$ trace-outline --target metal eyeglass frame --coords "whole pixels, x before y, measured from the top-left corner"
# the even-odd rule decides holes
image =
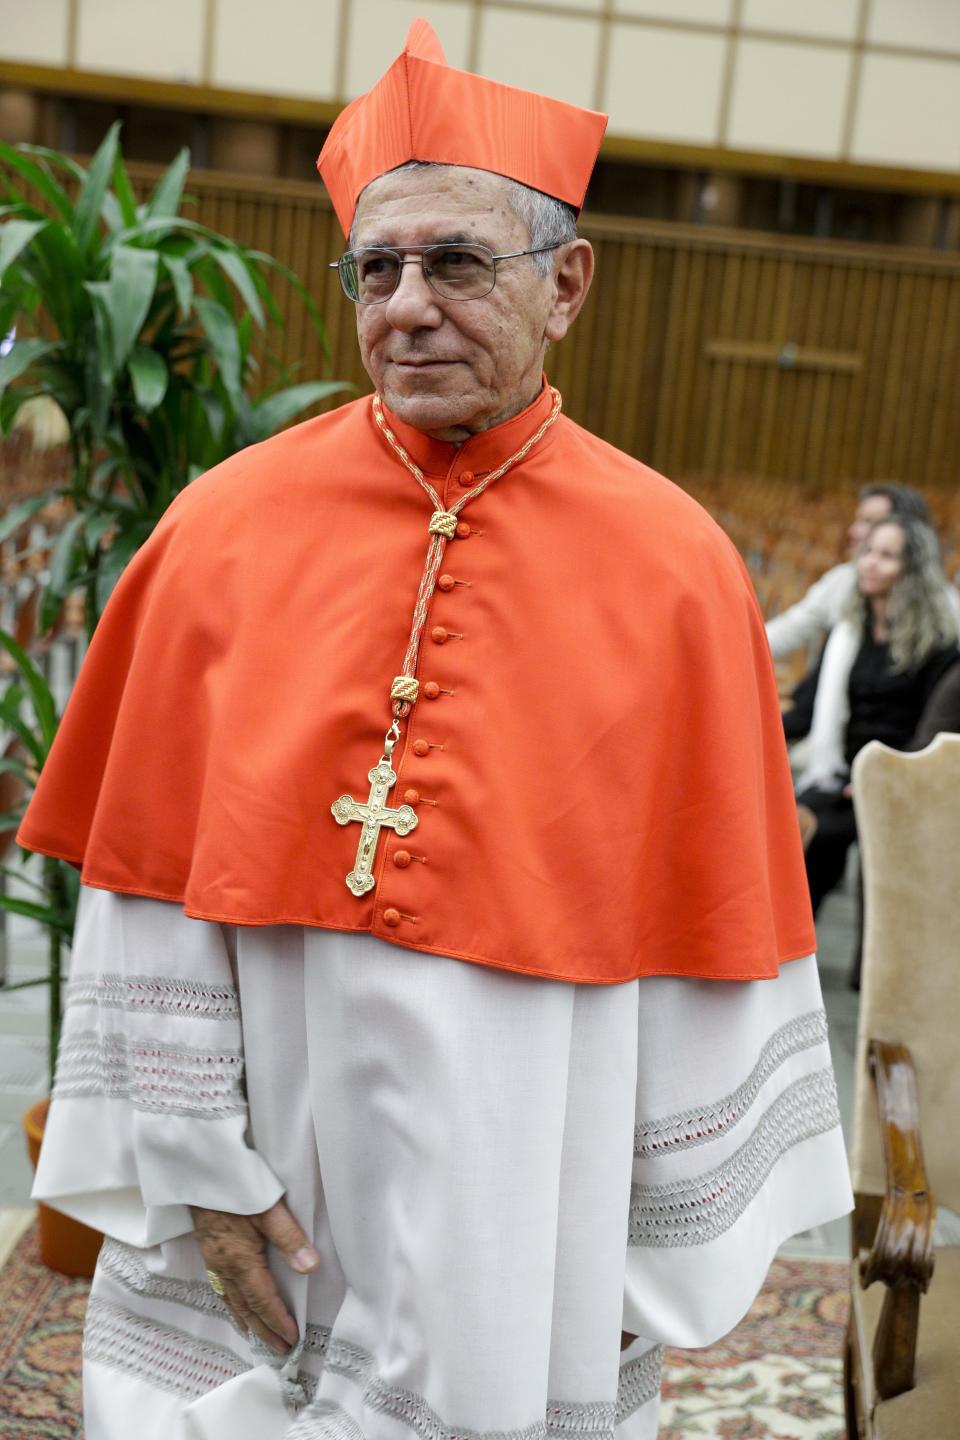
[[[387,246],[367,246],[345,252],[336,262],[328,262],[328,268],[337,270],[343,292],[352,303],[371,305],[385,303],[393,298],[399,288],[402,270],[406,265],[417,263],[415,259],[404,259],[404,255],[414,251],[419,257],[419,262],[424,279],[430,289],[442,299],[459,303],[485,298],[496,286],[496,262],[545,253],[561,247],[566,241],[558,241],[544,246],[513,252],[493,254],[486,245],[469,242],[435,242],[428,244],[405,246],[401,249]],[[454,250],[459,249],[479,250],[488,255],[493,267],[492,281],[488,290],[479,295],[465,296],[451,296],[437,290],[431,280],[426,261],[430,253],[439,250]],[[348,289],[342,266],[347,259],[370,251],[395,256],[399,261],[396,284],[390,294],[376,300],[362,300],[352,295]]]

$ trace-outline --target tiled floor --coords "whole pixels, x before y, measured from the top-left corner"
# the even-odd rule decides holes
[[[46,1030],[46,989],[38,987],[12,993],[0,992],[0,1208],[26,1206],[32,1179],[21,1128],[21,1116],[33,1101],[42,1097],[47,1091]],[[855,1046],[858,996],[845,983],[854,942],[854,903],[849,893],[836,893],[825,902],[818,927],[820,968],[844,1126],[847,1132],[852,1109]],[[45,973],[45,951],[42,936],[27,922],[7,916],[9,980],[27,979]],[[784,1253],[795,1256],[845,1256],[849,1253],[848,1222],[844,1219],[796,1237],[784,1247]]]

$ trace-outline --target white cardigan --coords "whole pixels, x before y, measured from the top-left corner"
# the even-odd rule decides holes
[[[847,618],[838,622],[831,631],[824,650],[817,687],[807,751],[807,764],[797,782],[798,793],[814,785],[824,789],[840,789],[848,777],[844,742],[849,713],[849,676],[862,639],[862,629],[854,620]]]

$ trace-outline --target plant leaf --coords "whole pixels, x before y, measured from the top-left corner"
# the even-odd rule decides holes
[[[196,298],[195,309],[210,343],[210,347],[217,363],[223,383],[235,410],[240,409],[241,387],[241,359],[239,339],[235,320],[218,302],[204,298]]]
[[[179,209],[184,185],[190,162],[190,154],[189,149],[183,148],[159,180],[144,209],[145,216],[152,218],[166,218],[176,216]]]
[[[87,403],[73,418],[74,427],[81,426],[87,416],[96,438],[102,441],[107,426],[112,398],[114,377],[111,370],[112,358],[112,341],[104,308],[98,297],[94,296],[92,333],[88,337],[84,357],[84,387]]]
[[[250,273],[268,313],[273,323],[279,327],[283,327],[283,316],[269,282],[263,271],[260,252],[246,251],[246,258],[250,266]]]
[[[52,743],[59,723],[53,694],[42,673],[9,633],[0,628],[0,645],[7,650],[16,664],[31,699],[44,744],[41,756]]]
[[[32,496],[11,507],[0,519],[0,543],[6,540],[18,530],[27,521],[40,511],[49,502],[51,498],[50,493]]]
[[[30,774],[26,766],[21,761],[8,757],[4,756],[0,758],[0,773],[10,773],[15,775],[29,785],[31,781]],[[0,872],[4,868],[0,865]]]
[[[139,250],[127,245],[116,246],[113,252],[109,285],[103,294],[109,317],[113,341],[113,356],[114,372],[119,371],[125,363],[139,335],[150,307],[155,289],[159,257],[154,250]]]
[[[93,511],[86,514],[84,526],[84,534],[87,544],[91,548],[97,546],[102,538],[116,523],[116,516],[109,511]]]
[[[150,520],[138,520],[132,524],[119,535],[110,549],[102,556],[97,574],[96,590],[97,612],[102,612],[125,566],[139,547],[148,537],[154,525]]]
[[[74,210],[68,195],[56,181],[45,165],[31,160],[26,152],[32,147],[19,147],[15,149],[0,141],[0,160],[13,169],[36,190],[68,224],[73,218]]]
[[[10,731],[20,739],[25,747],[34,758],[38,769],[45,763],[46,754],[45,749],[40,738],[36,735],[28,722],[22,715],[4,710],[4,719]]]
[[[124,226],[133,228],[137,223],[138,216],[135,196],[131,186],[122,153],[118,152],[114,168],[113,179],[113,186],[119,206]]]
[[[99,387],[93,387],[92,378],[93,371],[100,377],[100,383],[106,392],[112,391],[115,376],[113,335],[110,314],[110,285],[108,281],[85,281],[84,288],[91,297],[95,344],[88,346],[86,356],[88,390],[91,395],[91,405],[95,408],[98,419],[98,428],[102,429],[106,423],[106,409],[109,405],[109,393],[104,401],[99,394]],[[105,409],[96,408],[102,403]]]
[[[301,299],[310,316],[326,357],[330,356],[325,324],[318,306],[311,293],[295,273],[288,267],[266,252],[248,251],[247,255],[249,259],[273,270],[289,284]],[[258,287],[263,295],[266,284],[264,279],[263,285]]]
[[[8,354],[0,359],[0,396],[11,381],[16,379],[30,368],[39,359],[62,348],[61,342],[29,337],[17,340]]]
[[[199,280],[208,292],[208,297],[216,301],[229,315],[234,316],[236,305],[236,293],[223,272],[212,257],[213,246],[202,245],[197,247],[190,261],[195,280]]]
[[[225,421],[225,408],[219,396],[207,386],[196,386],[195,392],[200,404],[200,409],[209,434],[219,456]],[[191,453],[196,453],[195,448],[191,446]],[[202,469],[209,468],[207,464]],[[223,454],[230,453],[224,450]]]
[[[349,382],[330,381],[326,382],[306,382],[283,389],[260,400],[253,406],[253,421],[254,439],[259,440],[268,438],[306,408],[333,394],[355,389]]]
[[[120,122],[116,121],[110,128],[94,156],[80,191],[75,210],[75,231],[78,248],[83,255],[88,253],[95,237],[97,225],[111,176],[114,170],[118,146]]]
[[[126,228],[121,208],[118,199],[112,191],[108,190],[104,196],[101,213],[109,232],[116,234]]]
[[[137,404],[144,412],[149,413],[157,408],[163,400],[168,386],[169,378],[167,367],[162,356],[155,350],[147,346],[137,345],[130,354],[128,365]]]
[[[30,243],[36,235],[51,223],[47,220],[28,220],[15,218],[6,220],[0,227],[0,279],[7,268]]]
[[[165,254],[161,254],[161,262],[167,270],[171,278],[181,319],[186,319],[191,311],[193,296],[193,278],[187,261],[181,257]]]
[[[52,908],[5,895],[0,895],[0,908],[35,920],[68,936],[71,934],[72,928],[69,914]],[[0,817],[1,825],[6,817]]]
[[[74,179],[82,184],[88,172],[67,154],[47,147],[29,144],[22,144],[17,148],[21,154],[36,156],[55,168],[62,169]]]
[[[23,858],[26,852],[21,851],[21,868],[18,869],[12,866],[0,865],[0,874],[30,888],[41,895],[45,894],[43,886],[34,881],[27,875],[22,867]],[[14,987],[5,986],[4,989],[9,989]]]
[[[250,268],[239,252],[231,248],[213,245],[208,252],[233,283],[259,328],[263,329],[265,325],[264,310],[255,284],[251,277]]]
[[[22,253],[16,265],[7,271],[3,281],[4,289],[10,290],[12,281],[19,281],[32,287],[59,336],[69,344],[75,339],[79,316],[87,308],[78,290],[85,273],[85,263],[77,249],[72,231],[63,223],[52,223],[37,233],[27,251]]]
[[[85,511],[80,511],[71,518],[58,534],[53,549],[50,561],[50,576],[48,584],[48,593],[52,592],[58,602],[63,599],[72,582],[74,574],[74,553],[87,518]]]

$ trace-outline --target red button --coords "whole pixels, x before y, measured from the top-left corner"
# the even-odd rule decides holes
[[[431,632],[431,638],[433,642],[438,645],[445,644],[449,637],[449,633],[443,626],[435,626]]]
[[[392,907],[385,909],[383,915],[383,920],[386,925],[391,927],[395,927],[399,925],[401,918],[400,912],[396,909]]]
[[[430,747],[429,743],[423,739],[417,739],[414,743],[412,748],[415,754],[421,757],[425,756],[429,753]]]
[[[465,521],[458,522],[456,529],[456,534],[458,538],[463,539],[469,538],[471,531],[469,523]]]
[[[448,574],[443,574],[438,577],[437,585],[440,590],[444,592],[449,592],[454,588],[456,583],[454,577]]]
[[[423,693],[426,698],[432,700],[437,698],[440,694],[440,687],[438,683],[434,681],[430,681],[423,684]]]
[[[411,856],[410,852],[401,849],[396,852],[393,857],[393,862],[396,867],[403,869],[407,868],[411,862]]]
[[[420,794],[415,788],[407,788],[403,794],[403,799],[404,803],[413,806],[417,805],[420,800]]]
[[[468,470],[461,473],[459,477],[459,484],[465,488],[469,488],[474,483],[475,477],[474,472]]]

